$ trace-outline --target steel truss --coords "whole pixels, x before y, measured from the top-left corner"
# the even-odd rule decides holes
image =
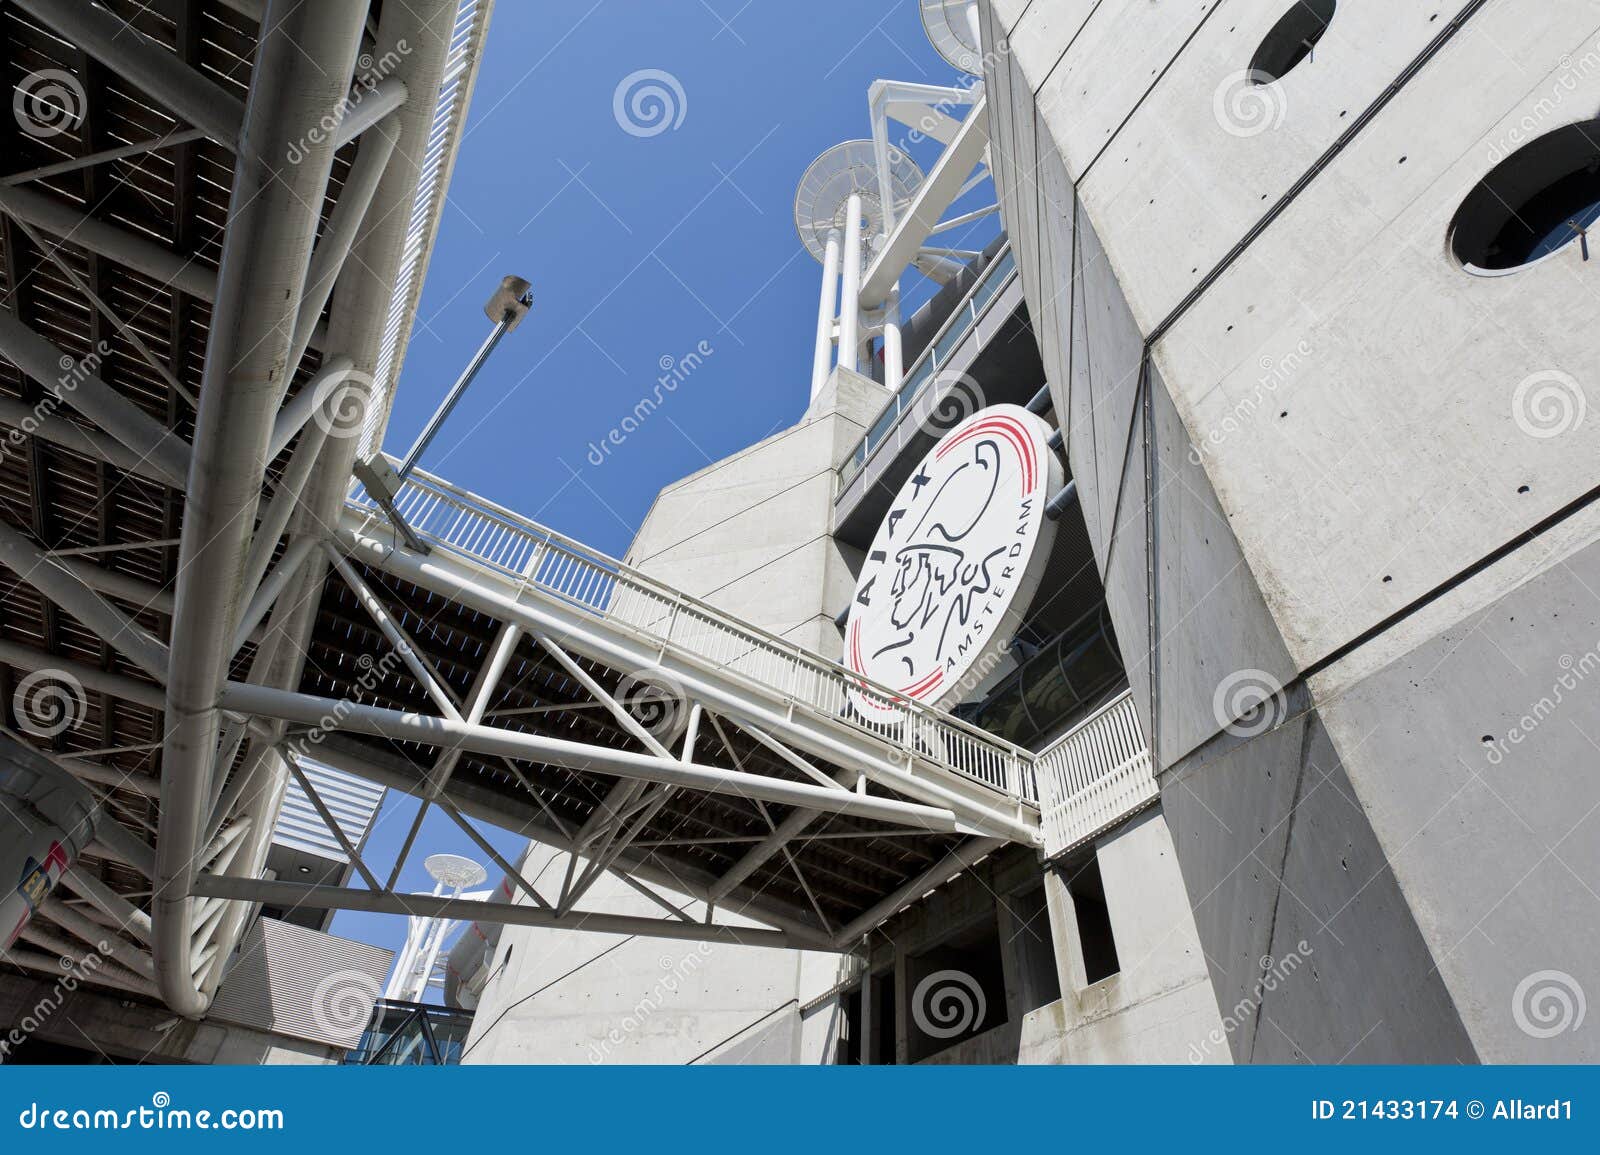
[[[102,791],[129,790],[160,805],[153,823],[123,811],[93,849],[148,881],[143,893],[119,892],[85,870],[70,871],[63,884],[76,898],[50,898],[24,936],[31,945],[80,963],[91,950],[109,959],[87,979],[161,1000],[183,1016],[205,1013],[250,908],[194,889],[196,878],[258,875],[286,776],[297,775],[283,719],[228,708],[228,688],[298,686],[325,562],[316,547],[339,514],[358,439],[328,435],[352,398],[381,411],[415,287],[404,279],[418,249],[424,252],[443,197],[434,183],[453,143],[470,82],[490,3],[430,0],[385,5],[374,26],[365,0],[264,0],[244,100],[199,69],[194,2],[183,4],[175,51],[107,8],[65,0],[17,0],[16,8],[70,46],[93,97],[85,117],[104,115],[99,74],[115,74],[179,125],[146,141],[99,148],[86,130],[78,156],[0,178],[10,286],[18,286],[13,237],[25,236],[87,302],[91,337],[112,326],[173,395],[165,422],[133,402],[89,358],[80,363],[13,307],[0,315],[0,354],[44,390],[49,405],[0,404],[0,420],[103,465],[163,488],[171,525],[182,502],[181,533],[153,544],[171,557],[172,591],[40,548],[42,518],[27,532],[0,524],[0,560],[41,597],[53,632],[58,608],[102,642],[106,658],[96,667],[7,641],[4,660],[18,669],[80,670],[110,720],[113,705],[161,712],[160,777],[139,778],[108,761],[130,751],[112,741],[58,762]],[[97,215],[95,197],[79,208],[38,182],[79,173],[93,194],[97,167],[203,141],[223,146],[234,158],[230,208],[217,267]],[[170,358],[154,351],[133,319],[114,311],[95,271],[114,263],[213,307],[198,391],[184,386],[176,338]],[[358,74],[358,55],[366,47],[393,69],[376,81]],[[86,279],[56,252],[64,243],[89,253]],[[319,355],[309,380],[293,388],[307,350]],[[340,184],[332,183],[336,152],[354,150]],[[173,419],[188,406],[194,434],[181,434]],[[145,676],[113,674],[113,653]],[[170,619],[170,629],[150,626],[151,611]],[[40,960],[26,950],[9,957],[28,966]],[[108,598],[141,607],[130,615]]]

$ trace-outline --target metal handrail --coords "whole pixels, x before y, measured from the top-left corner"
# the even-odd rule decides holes
[[[1160,796],[1152,761],[1130,689],[1119,695],[1063,735],[1034,760],[1041,806],[1041,824],[1046,857],[1055,857],[1076,848],[1153,803]]]
[[[868,424],[866,430],[836,471],[841,492],[865,467],[887,441],[893,425],[876,444],[869,445],[872,430],[891,408],[896,412],[896,422],[911,409],[929,383],[937,379],[940,360],[935,354],[939,345],[959,324],[962,338],[991,310],[1005,288],[1019,273],[1009,243],[997,253],[956,307],[941,325],[918,356],[904,372],[903,382],[913,382],[925,362],[931,362],[931,371],[910,396],[904,396],[904,386],[891,397]],[[993,281],[992,290],[981,308],[973,308],[973,299]]]
[[[790,704],[845,723],[899,747],[906,757],[936,764],[1023,801],[1037,802],[1031,752],[925,704],[916,702],[774,634],[738,620],[619,561],[485,499],[419,470],[413,471],[396,494],[395,507],[416,536],[645,636],[659,645],[740,674],[768,688]],[[896,716],[887,722],[867,721],[850,705],[855,694],[893,710]],[[372,518],[383,516],[369,496],[357,486],[346,500],[349,507]]]

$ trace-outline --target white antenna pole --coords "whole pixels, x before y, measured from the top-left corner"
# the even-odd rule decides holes
[[[831,368],[834,331],[838,301],[840,254],[842,236],[839,229],[831,229],[826,238],[810,397],[814,401],[826,383]]]
[[[903,375],[903,359],[899,309],[900,292],[896,286],[890,293],[884,305],[883,331],[884,383],[886,388],[892,392],[897,392],[901,386]]]
[[[843,286],[839,322],[838,360],[840,366],[854,371],[858,369],[859,344],[858,339],[860,312],[860,289],[862,269],[862,200],[859,192],[851,192],[847,204],[843,252]]]

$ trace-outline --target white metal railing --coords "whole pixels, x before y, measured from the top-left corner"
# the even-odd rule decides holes
[[[1049,858],[1067,852],[1154,802],[1159,794],[1149,750],[1130,692],[1125,691],[1039,754],[1035,762],[1045,855]]]
[[[883,445],[899,421],[912,410],[925,387],[935,379],[952,353],[1003,289],[1017,273],[1015,257],[1008,244],[991,260],[963,299],[945,320],[927,346],[906,370],[903,384],[889,400],[838,469],[838,489],[842,492]]]
[[[618,561],[484,499],[420,471],[412,471],[398,493],[395,506],[415,534],[433,545],[464,556],[688,657],[738,675],[778,693],[791,704],[870,733],[921,760],[937,764],[1016,798],[1037,802],[1032,753],[934,708],[908,699],[773,634],[741,622],[710,605],[675,590]],[[857,712],[851,700],[860,694],[893,713],[887,722],[868,721]],[[349,496],[348,505],[374,519],[383,515],[359,486]]]

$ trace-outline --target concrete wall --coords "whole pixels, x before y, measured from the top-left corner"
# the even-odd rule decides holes
[[[799,1010],[803,986],[816,993],[831,986],[844,962],[839,955],[509,926],[500,935],[489,980],[483,990],[463,1059],[465,1063],[560,1063],[564,1064],[730,1062],[818,1062],[829,1046],[826,1037],[801,1030]],[[609,874],[593,885],[583,901],[586,908],[622,914],[657,917],[660,908]],[[535,844],[521,866],[534,885],[566,870],[567,854]],[[739,924],[736,912],[719,911],[719,920]]]
[[[68,992],[59,980],[30,975],[0,974],[0,1038],[22,1063],[30,1061],[26,1041],[17,1043],[9,1037],[12,1031],[47,1044],[78,1049],[118,1063],[257,1065],[327,1065],[342,1061],[342,1049],[231,1024],[177,1018],[168,1010],[83,984]]]
[[[843,651],[833,618],[849,599],[860,558],[849,546],[836,545],[830,535],[836,470],[890,396],[882,387],[859,375],[837,368],[799,423],[663,489],[645,517],[625,560],[652,576],[754,624],[834,659]]]
[[[1586,380],[1597,351],[1578,246],[1506,277],[1471,276],[1448,252],[1447,225],[1466,192],[1517,143],[1600,109],[1600,3],[1590,0],[1406,6],[1343,0],[1313,56],[1273,85],[1249,86],[1242,72],[1288,0],[1154,5],[1143,0],[984,2],[995,174],[1117,633],[1162,776],[1163,807],[1233,1055],[1242,1061],[1565,1060],[1600,1058],[1600,1041],[1559,1010],[1600,987],[1600,841],[1595,838],[1592,719],[1600,661],[1593,497],[1600,423],[1578,420],[1553,437],[1530,433],[1518,386],[1551,378],[1600,400]]]
[[[1076,1063],[1225,1063],[1231,1060],[1195,925],[1163,814],[1156,808],[1097,840],[1095,848],[1120,966],[1119,972],[1093,983],[1087,982],[1072,897],[1060,874],[1052,871],[1046,881],[1063,994],[1047,1030],[1040,1023],[1031,1033],[1029,1061]]]

